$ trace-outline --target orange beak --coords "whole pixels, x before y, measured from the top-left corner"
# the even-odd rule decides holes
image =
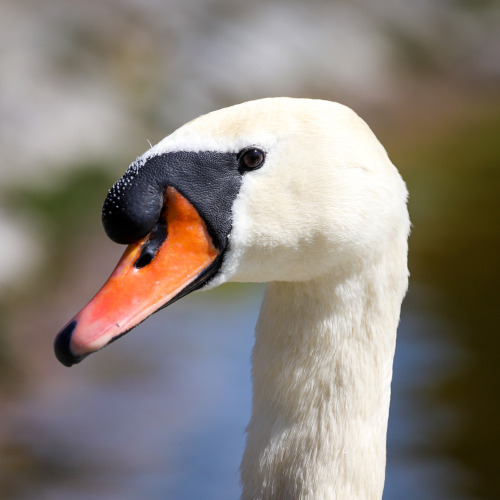
[[[220,253],[213,244],[204,222],[194,207],[174,188],[168,187],[166,191],[164,209],[156,228],[148,235],[141,240],[128,246],[112,274],[104,285],[94,297],[66,326],[58,335],[54,345],[57,358],[66,366],[76,363],[89,354],[102,348],[137,325],[159,309],[193,290],[208,278],[217,258]]]

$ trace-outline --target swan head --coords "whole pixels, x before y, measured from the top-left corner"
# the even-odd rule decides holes
[[[407,193],[404,183],[383,148],[369,128],[351,109],[336,103],[307,99],[273,98],[249,102],[210,113],[187,123],[139,157],[110,191],[103,207],[103,223],[108,236],[116,242],[130,244],[111,277],[94,299],[60,332],[55,343],[56,354],[62,363],[70,366],[124,334],[152,313],[194,290],[210,288],[228,281],[306,281],[336,270],[343,272],[359,269],[388,250],[396,239],[406,241],[409,225],[406,203]]]

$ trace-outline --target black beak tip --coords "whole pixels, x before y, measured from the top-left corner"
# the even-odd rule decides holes
[[[54,342],[54,350],[56,358],[61,362],[64,366],[69,367],[80,362],[84,358],[74,356],[70,349],[70,343],[72,334],[75,329],[77,324],[76,319],[70,323],[62,330],[58,334]]]

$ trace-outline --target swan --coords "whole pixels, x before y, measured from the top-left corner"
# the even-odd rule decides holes
[[[252,410],[241,467],[242,499],[381,499],[384,487],[387,430],[393,358],[401,304],[408,286],[407,241],[410,226],[405,183],[368,125],[352,110],[338,103],[314,99],[268,98],[244,103],[206,114],[182,126],[138,158],[109,191],[101,212],[105,231],[113,241],[129,245],[109,279],[93,299],[61,331],[55,339],[55,356],[68,367],[123,335],[154,312],[194,290],[209,289],[226,282],[268,282],[257,324],[252,359]]]

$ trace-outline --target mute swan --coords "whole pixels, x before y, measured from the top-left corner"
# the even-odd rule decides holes
[[[251,418],[241,467],[242,499],[379,499],[382,495],[385,472],[386,436],[394,350],[401,303],[407,288],[407,240],[409,229],[406,186],[372,131],[352,110],[337,103],[306,99],[276,98],[248,102],[204,115],[178,129],[136,160],[110,190],[103,207],[103,224],[108,235],[116,242],[129,244],[115,270],[98,294],[60,332],[54,344],[57,358],[68,367],[118,338],[154,312],[196,289],[209,289],[227,281],[269,282],[258,319],[252,361],[253,394]]]

